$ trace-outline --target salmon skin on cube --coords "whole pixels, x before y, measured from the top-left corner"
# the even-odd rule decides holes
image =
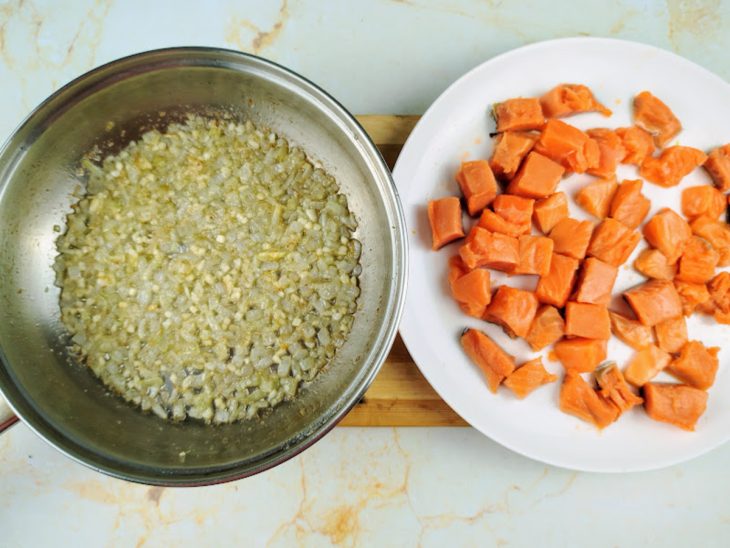
[[[636,126],[618,128],[614,131],[621,138],[625,153],[622,163],[640,166],[647,157],[652,156],[655,150],[655,146],[651,134]]]
[[[712,299],[705,283],[697,284],[675,280],[674,284],[682,302],[683,312],[685,316],[691,315],[697,307],[703,305]]]
[[[545,120],[539,100],[535,98],[512,98],[493,105],[493,115],[496,121],[497,127],[497,132],[533,130],[540,129],[544,124]]]
[[[699,341],[688,341],[682,347],[679,356],[667,367],[667,372],[682,382],[690,386],[704,390],[709,389],[714,383],[715,378],[719,365],[718,355],[720,347],[705,347],[703,343]]]
[[[519,261],[519,244],[517,239],[502,234],[490,232],[476,225],[470,232],[464,243],[459,249],[459,253],[466,266],[470,269],[484,266],[507,272],[512,272]]]
[[[726,144],[716,148],[710,152],[706,161],[703,167],[710,175],[715,185],[720,191],[725,192],[730,191],[730,144]]]
[[[519,261],[512,274],[539,275],[548,275],[553,252],[553,240],[542,236],[523,235],[519,237]]]
[[[686,322],[684,316],[680,316],[675,318],[666,320],[655,325],[654,327],[658,346],[663,350],[672,354],[678,353],[688,340],[688,336]]]
[[[588,221],[580,221],[568,217],[558,222],[549,233],[549,237],[554,243],[554,251],[561,254],[581,260],[585,257],[586,251],[590,242],[594,226],[592,222]]]
[[[682,315],[682,305],[681,300],[672,282],[660,280],[650,280],[623,293],[624,297],[642,324],[649,326],[653,326],[663,321],[677,317]]]
[[[607,306],[610,301],[613,288],[618,272],[617,267],[604,262],[592,257],[586,259],[583,263],[576,290],[575,299],[577,302],[601,305]]]
[[[507,193],[530,198],[543,198],[552,195],[565,172],[563,167],[549,158],[535,151],[530,151],[516,175],[510,182],[507,188]]]
[[[591,90],[585,85],[568,83],[557,85],[541,97],[540,101],[544,115],[548,118],[557,118],[585,112],[598,112],[606,116],[610,116],[612,111],[596,100]]]
[[[498,186],[488,162],[484,159],[462,163],[460,169],[456,175],[456,179],[466,200],[468,213],[473,216],[478,214],[494,200],[497,195]]]
[[[546,276],[541,276],[538,282],[535,293],[538,299],[542,303],[552,305],[560,308],[564,307],[572,290],[579,264],[578,260],[571,257],[553,253],[550,264],[550,270]]]
[[[657,213],[644,225],[643,230],[644,237],[650,245],[663,253],[667,258],[668,264],[675,264],[682,254],[692,235],[692,230],[687,222],[675,212],[668,208],[663,208]]]
[[[563,166],[566,170],[577,173],[583,173],[592,168],[596,168],[600,161],[600,151],[597,143],[584,132],[577,128],[559,120],[549,119],[546,123],[534,147],[534,151],[543,155]]]
[[[455,197],[440,198],[442,199],[433,200],[428,203],[428,215],[431,227],[432,235],[432,249],[437,250],[449,243],[464,237],[461,208],[459,199]]]
[[[600,259],[604,262],[617,267],[623,264],[627,260],[638,244],[641,239],[641,235],[637,232],[630,229],[615,219],[607,218],[599,224],[594,231],[589,245],[587,251],[587,255]]]
[[[526,337],[538,308],[538,302],[533,292],[502,285],[496,291],[490,304],[487,308],[484,319],[502,326],[506,333],[511,337]]]
[[[649,345],[637,351],[627,365],[624,371],[624,376],[628,382],[638,387],[642,386],[653,378],[671,363],[672,359],[670,354],[654,345]]]
[[[557,223],[568,216],[568,202],[565,193],[558,192],[546,198],[539,200],[535,203],[533,214],[533,220],[538,229],[545,234],[548,234]]]
[[[608,310],[606,306],[586,303],[569,302],[566,304],[565,319],[565,335],[594,339],[608,340],[611,336],[610,321]]]
[[[555,342],[562,338],[564,334],[564,321],[560,313],[555,307],[548,305],[541,305],[537,312],[525,340],[533,350],[538,351]]]
[[[640,322],[626,317],[613,311],[609,311],[609,315],[611,323],[611,330],[614,335],[626,344],[636,350],[640,350],[645,347],[651,345],[654,341],[651,327],[646,326]]]
[[[507,131],[497,135],[495,146],[490,162],[490,166],[495,176],[504,180],[511,180],[516,174],[522,162],[533,147],[537,138],[537,134],[528,132],[512,131]]]
[[[563,339],[555,343],[554,350],[556,356],[566,370],[578,373],[591,373],[606,357],[606,341],[601,339],[590,339],[575,337],[577,338]]]
[[[691,222],[690,226],[692,233],[707,240],[719,254],[719,259],[718,266],[726,266],[730,265],[730,228],[727,223],[705,216],[701,216],[696,218]]]
[[[531,220],[535,201],[532,199],[505,194],[499,194],[493,203],[493,208],[494,212],[509,222],[521,228],[525,233],[529,233],[531,226]]]
[[[504,380],[504,385],[512,390],[518,398],[523,399],[537,388],[543,385],[557,381],[557,376],[549,373],[543,366],[541,358],[538,357],[521,365],[510,375]]]
[[[614,362],[610,362],[596,369],[595,375],[599,388],[599,394],[602,398],[616,406],[622,413],[629,410],[635,406],[643,404],[643,399],[635,394],[626,382],[620,370]]]
[[[643,386],[644,405],[646,412],[652,419],[670,424],[689,431],[694,431],[697,422],[706,409],[708,394],[704,391],[690,386],[661,383],[649,383]]]
[[[708,241],[694,235],[686,245],[678,263],[678,268],[676,279],[694,283],[705,283],[712,279],[719,261],[719,254]]]
[[[484,333],[474,329],[467,329],[461,338],[462,348],[473,363],[479,367],[486,379],[490,391],[496,393],[499,386],[515,369],[514,358],[508,354]]]
[[[604,398],[577,373],[568,370],[565,375],[560,391],[559,404],[561,411],[575,416],[585,421],[593,424],[600,429],[607,427],[619,417],[620,411],[613,403]]]
[[[651,207],[651,203],[642,193],[643,181],[639,180],[624,180],[617,188],[610,205],[609,212],[610,217],[622,223],[630,229],[637,229],[646,217]]]
[[[691,220],[701,216],[706,216],[715,219],[727,211],[727,201],[725,196],[717,189],[709,185],[700,185],[687,188],[683,190],[681,200],[681,208],[684,216]]]
[[[482,318],[484,315],[487,307],[491,301],[491,283],[489,271],[483,269],[477,268],[459,277],[451,283],[452,295],[465,313],[473,317]]]
[[[682,127],[680,122],[668,106],[663,102],[648,91],[643,91],[634,98],[633,107],[633,115],[635,124],[653,135],[656,145],[660,148],[664,146],[681,131]]]
[[[676,275],[677,269],[677,264],[670,265],[665,255],[658,250],[651,248],[647,248],[641,252],[634,262],[634,268],[640,273],[648,278],[672,281]]]
[[[609,179],[603,179],[592,182],[580,189],[575,196],[575,202],[586,211],[595,217],[602,219],[607,216],[611,202],[618,186],[614,178]]]
[[[587,135],[598,144],[599,152],[599,161],[597,166],[586,171],[590,174],[606,179],[613,179],[618,165],[624,158],[626,154],[622,139],[614,130],[606,128],[594,128],[586,131]]]
[[[678,185],[684,177],[705,163],[707,155],[699,149],[683,146],[674,146],[663,150],[659,157],[648,156],[641,165],[638,173],[647,180],[665,188]]]

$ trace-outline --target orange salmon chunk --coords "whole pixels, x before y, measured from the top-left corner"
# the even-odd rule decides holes
[[[498,186],[488,162],[484,160],[478,160],[462,163],[461,167],[456,176],[457,181],[466,200],[468,213],[473,216],[478,214],[496,198],[498,189]]]
[[[530,198],[543,198],[552,195],[565,172],[562,166],[538,152],[530,152],[515,176],[507,186],[507,193]]]
[[[605,340],[609,339],[611,334],[609,313],[606,306],[586,303],[569,302],[566,304],[565,319],[565,331],[566,335],[586,338],[591,339],[601,339]]]
[[[472,362],[480,368],[486,379],[490,391],[495,394],[501,382],[515,370],[514,358],[508,354],[484,333],[474,329],[469,329],[461,336],[461,343],[465,352]]]
[[[705,411],[708,397],[705,391],[685,385],[658,383],[650,383],[643,386],[644,405],[647,413],[652,419],[670,424],[686,430],[693,431],[698,420]]]
[[[650,280],[625,292],[624,297],[642,324],[649,326],[654,326],[659,323],[682,315],[682,302],[672,282],[660,280]]]
[[[448,197],[430,201],[428,204],[428,215],[431,227],[432,235],[432,249],[437,250],[451,242],[464,237],[464,233],[462,223],[461,207],[459,199],[455,197]]]
[[[484,319],[502,326],[506,333],[511,337],[526,337],[538,308],[538,302],[533,292],[502,285],[496,291],[490,304],[487,308]]]
[[[513,98],[493,105],[493,114],[497,124],[497,132],[541,129],[545,120],[539,100],[535,98]]]
[[[562,192],[558,192],[544,199],[539,200],[535,203],[533,215],[533,220],[538,229],[545,234],[548,234],[557,223],[568,216],[568,205],[566,195]]]

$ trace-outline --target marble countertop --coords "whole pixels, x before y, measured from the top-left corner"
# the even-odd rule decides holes
[[[492,545],[539,546],[726,545],[730,529],[729,445],[693,461],[661,471],[618,476],[576,473],[542,465],[507,451],[469,428],[338,428],[298,458],[253,478],[220,486],[183,490],[140,486],[104,477],[75,463],[53,450],[21,423],[0,437],[0,546],[39,546],[276,545],[479,546]],[[730,80],[730,3],[713,0],[586,0],[580,4],[543,1],[458,0],[340,1],[293,0],[192,2],[123,0],[72,1],[0,0],[0,139],[5,137],[37,103],[64,83],[95,66],[127,54],[155,48],[180,45],[222,46],[256,53],[286,65],[323,86],[355,113],[421,113],[457,76],[495,54],[536,40],[575,35],[613,36],[652,43],[686,56]]]

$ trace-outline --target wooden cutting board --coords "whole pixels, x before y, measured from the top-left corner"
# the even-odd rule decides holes
[[[413,361],[399,335],[380,372],[363,398],[340,423],[341,426],[463,426],[467,425],[437,394],[422,375]],[[357,117],[360,122],[376,144],[391,169],[406,139],[418,120],[419,116],[383,115],[363,115]]]

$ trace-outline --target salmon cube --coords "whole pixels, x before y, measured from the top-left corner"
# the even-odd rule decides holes
[[[538,309],[538,302],[533,292],[502,285],[496,291],[490,304],[487,308],[484,319],[502,326],[505,332],[511,337],[526,337]]]
[[[621,138],[625,153],[622,163],[640,166],[645,159],[654,153],[655,147],[651,134],[644,130],[636,126],[620,128],[615,130],[617,135]]]
[[[730,273],[726,272],[721,272],[714,277],[707,285],[710,296],[715,307],[724,313],[730,313]]]
[[[674,284],[682,303],[683,313],[686,317],[694,312],[697,307],[711,301],[711,297],[705,283],[699,284],[679,281],[675,279]]]
[[[601,339],[605,340],[609,339],[611,334],[609,313],[606,306],[586,303],[569,302],[566,304],[565,319],[565,335],[580,337],[591,339]]]
[[[509,194],[521,196],[529,198],[543,198],[552,195],[565,172],[562,166],[538,152],[530,152],[515,176],[508,185],[507,190]]]
[[[603,305],[608,305],[610,301],[613,288],[618,272],[618,268],[593,257],[589,257],[583,262],[582,269],[578,281],[575,297],[576,302]]]
[[[707,155],[699,149],[683,146],[673,146],[663,150],[659,157],[650,156],[645,159],[639,170],[639,174],[647,180],[663,187],[672,187],[678,185],[684,177],[705,163]]]
[[[586,251],[590,242],[594,226],[592,222],[588,221],[580,221],[568,217],[558,222],[549,233],[549,238],[553,240],[555,253],[558,253],[581,260],[585,257]]]
[[[555,307],[548,305],[543,305],[538,309],[527,336],[525,338],[532,349],[536,351],[540,350],[562,338],[564,334],[564,321],[560,313]]]
[[[708,241],[702,238],[696,236],[692,236],[684,249],[683,253],[678,262],[678,269],[676,277],[679,280],[694,283],[707,283],[714,275],[715,269],[719,261],[719,255]]]
[[[623,144],[623,140],[614,130],[606,128],[596,128],[587,130],[586,134],[598,144],[599,152],[599,161],[598,166],[587,170],[587,172],[598,177],[611,180],[615,179],[615,172],[618,165],[624,158],[626,154],[626,150]]]
[[[657,324],[654,328],[656,333],[657,345],[663,350],[673,354],[679,352],[688,340],[688,336],[686,322],[684,316],[680,316],[675,318],[666,320]]]
[[[720,191],[725,192],[730,191],[730,144],[726,144],[711,151],[703,167],[710,175],[715,185]]]
[[[680,122],[668,106],[663,102],[648,91],[643,91],[634,98],[633,109],[633,113],[635,124],[653,135],[656,145],[660,148],[664,146],[681,131],[682,127]]]
[[[464,233],[462,223],[461,207],[459,199],[455,197],[440,198],[442,199],[433,200],[428,203],[428,213],[432,234],[432,249],[437,250],[451,242],[464,237]]]
[[[639,180],[625,180],[618,187],[610,204],[609,215],[629,228],[634,229],[638,228],[649,212],[651,205],[650,201],[642,194],[643,181]]]
[[[520,366],[504,380],[504,385],[511,389],[519,399],[523,399],[537,388],[543,385],[557,381],[557,376],[549,373],[543,366],[541,358],[538,357],[525,363]]]
[[[555,253],[553,253],[550,264],[550,270],[546,276],[541,276],[538,282],[535,293],[538,299],[541,303],[548,304],[561,308],[564,306],[572,290],[579,264],[579,260]]]
[[[599,224],[594,231],[589,245],[587,251],[587,255],[600,259],[604,262],[617,267],[623,264],[629,257],[640,241],[641,235],[637,232],[630,229],[615,219],[607,218]]]
[[[556,356],[566,370],[578,373],[591,373],[606,357],[606,341],[601,339],[590,339],[575,337],[577,338],[563,339],[555,343],[554,350]]]
[[[670,265],[666,256],[657,249],[647,248],[641,252],[634,262],[634,268],[643,275],[649,278],[663,280],[673,280],[677,271],[677,264]]]
[[[489,209],[484,209],[477,225],[478,226],[492,232],[498,233],[517,238],[521,235],[528,233],[530,230],[530,225],[518,225],[511,222]]]
[[[523,160],[533,147],[537,138],[537,134],[527,132],[507,131],[498,135],[496,139],[495,146],[490,162],[490,166],[496,177],[505,180],[511,180],[516,174]]]
[[[719,259],[718,266],[726,266],[730,265],[730,227],[724,222],[713,219],[707,216],[701,216],[694,219],[690,225],[692,233],[703,238],[708,241],[719,254]]]
[[[624,376],[628,382],[638,387],[642,386],[653,378],[670,364],[672,359],[670,354],[654,345],[649,345],[637,351],[629,362],[624,371]]]
[[[531,221],[535,200],[522,197],[505,194],[499,194],[493,203],[494,212],[510,223],[522,228],[523,233],[530,233]]]
[[[690,220],[700,216],[707,216],[711,218],[716,219],[726,211],[727,207],[726,197],[718,190],[712,186],[708,185],[700,185],[684,189],[682,193],[681,202],[682,213]]]
[[[553,241],[547,237],[528,235],[522,235],[519,239],[519,261],[513,272],[515,274],[539,275],[542,276],[548,275],[553,252]]]
[[[575,416],[585,421],[593,424],[600,429],[604,428],[614,422],[620,414],[618,407],[603,397],[594,389],[578,374],[569,370],[565,375],[560,393],[559,404],[561,411]]]
[[[575,198],[576,203],[593,216],[602,219],[607,216],[612,199],[617,189],[617,182],[613,179],[601,179],[588,184],[582,188],[576,193]]]
[[[549,233],[558,222],[568,216],[568,205],[566,195],[562,192],[558,192],[546,198],[537,201],[534,207],[533,220],[538,229],[545,234]]]
[[[493,105],[493,114],[497,124],[497,132],[530,130],[539,129],[543,126],[545,120],[539,100],[535,98],[513,98]]]
[[[694,431],[696,423],[706,409],[708,394],[704,391],[690,386],[661,383],[649,383],[643,386],[644,405],[646,412],[652,419],[677,426],[685,430]]]
[[[451,285],[453,297],[457,301],[464,312],[472,317],[482,318],[491,300],[491,296],[490,275],[489,271],[482,269],[474,269],[455,280]]]
[[[517,239],[502,234],[490,232],[476,225],[470,232],[465,242],[460,248],[459,253],[466,266],[471,269],[483,266],[507,272],[512,272],[519,261],[519,244]]]
[[[600,367],[595,371],[595,375],[599,388],[599,394],[602,398],[616,406],[622,413],[629,410],[635,406],[643,403],[643,399],[635,394],[626,382],[623,375],[614,362],[608,364]]]
[[[496,198],[498,189],[497,183],[488,162],[484,160],[478,160],[462,163],[461,167],[456,176],[457,181],[466,200],[468,213],[473,216],[478,214]]]
[[[469,272],[470,270],[464,263],[460,256],[456,255],[451,257],[448,262],[448,282],[450,287],[453,293],[453,286],[456,281],[461,277]]]
[[[651,327],[646,326],[640,322],[626,317],[613,311],[609,311],[609,315],[611,323],[611,330],[613,334],[623,342],[634,349],[639,350],[654,343]]]
[[[660,280],[651,280],[624,292],[624,297],[642,324],[649,326],[653,326],[663,321],[682,315],[682,305],[681,300],[672,282]]]
[[[611,116],[611,110],[607,108],[596,100],[591,90],[584,85],[576,84],[560,84],[543,95],[540,99],[544,115],[549,118],[557,118],[579,113],[590,112],[598,112],[606,116]]]
[[[590,169],[598,167],[600,160],[600,151],[597,143],[584,132],[575,127],[555,119],[548,119],[534,147],[534,151],[543,155],[558,163],[567,170],[577,173],[583,173]]]
[[[675,212],[668,208],[663,208],[646,223],[643,229],[643,234],[649,244],[663,253],[667,258],[669,264],[675,264],[683,252],[692,235],[692,231],[688,223]]]
[[[721,348],[717,347],[706,348],[700,341],[688,341],[682,346],[680,354],[667,368],[667,372],[682,382],[690,386],[704,390],[709,389],[714,383],[715,378],[719,365],[718,354]]]
[[[508,354],[484,333],[474,329],[468,329],[461,337],[462,348],[474,364],[478,366],[484,375],[491,392],[496,393],[499,386],[515,369],[514,358]]]

